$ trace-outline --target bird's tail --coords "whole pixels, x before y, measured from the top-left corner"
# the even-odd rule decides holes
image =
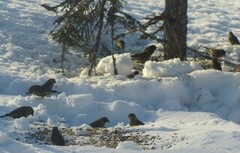
[[[52,93],[62,93],[60,92],[55,90],[51,90]]]
[[[47,94],[46,95],[54,93],[61,93],[61,92],[54,90],[49,89],[43,93]]]

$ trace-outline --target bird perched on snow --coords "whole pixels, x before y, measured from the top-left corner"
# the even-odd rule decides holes
[[[137,71],[134,71],[130,74],[126,76],[131,79],[135,77],[135,75],[137,75],[141,72]]]
[[[2,116],[0,116],[0,118],[9,116],[15,119],[18,118],[25,117],[25,118],[29,116],[30,115],[34,116],[33,115],[34,111],[32,107],[28,106],[21,106],[14,110],[9,113],[6,114]]]
[[[53,127],[50,134],[50,140],[53,145],[64,146],[65,146],[65,141],[61,133],[59,132],[58,127]]]
[[[55,79],[50,79],[42,85],[34,85],[32,86],[28,89],[28,93],[26,94],[32,95],[36,95],[42,98],[50,94],[55,93],[62,93],[54,90],[52,90],[53,86],[56,82]]]
[[[238,39],[233,33],[233,32],[230,31],[228,34],[228,38],[230,43],[232,44],[230,45],[240,45],[240,43]]]
[[[217,70],[222,71],[221,64],[218,60],[217,58],[213,58],[212,61],[211,66],[212,68]]]
[[[211,48],[205,47],[208,51],[210,55],[214,58],[219,58],[225,56],[226,56],[226,51],[222,49]]]
[[[92,128],[104,128],[105,124],[108,122],[110,122],[107,117],[101,117],[101,118],[89,124]]]
[[[129,125],[132,126],[144,125],[144,123],[139,120],[136,116],[135,114],[131,113],[128,115],[129,123]]]
[[[131,55],[132,59],[133,60],[137,62],[138,63],[145,63],[148,59],[149,61],[149,59],[156,49],[157,48],[156,45],[151,45],[147,47],[146,47],[143,52]]]

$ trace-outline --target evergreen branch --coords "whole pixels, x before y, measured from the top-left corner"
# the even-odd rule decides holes
[[[189,47],[187,47],[187,49],[195,53],[200,56],[210,60],[211,60],[215,57],[212,57],[206,53],[196,50],[198,49],[193,49]],[[229,65],[234,66],[238,65],[238,63],[235,63],[231,61],[224,59],[222,59],[222,58],[217,60],[222,61]],[[196,48],[202,47],[200,46]]]

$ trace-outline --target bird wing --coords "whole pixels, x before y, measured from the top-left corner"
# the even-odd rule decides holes
[[[236,44],[240,44],[239,40],[238,39],[234,34],[233,37]]]
[[[89,124],[91,127],[95,127],[96,124],[98,124],[97,121],[95,121]]]

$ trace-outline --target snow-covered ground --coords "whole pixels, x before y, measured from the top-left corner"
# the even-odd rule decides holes
[[[49,31],[54,27],[53,23],[55,15],[38,5],[44,3],[50,4],[59,2],[56,0],[0,0],[0,115],[7,113],[20,106],[32,106],[34,110],[34,116],[14,120],[8,117],[0,118],[0,152],[23,152],[27,153],[40,152],[50,153],[55,152],[83,152],[93,153],[97,152],[116,153],[148,152],[157,153],[161,152],[166,153],[235,153],[240,152],[240,73],[229,72],[229,65],[222,62],[223,72],[212,70],[203,70],[195,61],[182,62],[178,59],[159,62],[146,61],[142,74],[130,79],[125,76],[131,71],[133,64],[128,53],[117,56],[118,68],[122,75],[115,76],[111,75],[113,70],[110,57],[106,57],[99,62],[98,69],[104,75],[89,77],[82,72],[86,59],[79,59],[79,55],[71,50],[67,57],[66,68],[73,77],[67,78],[59,74],[60,66],[59,58],[61,51],[61,47],[51,40],[48,36]],[[201,45],[226,49],[227,54],[225,58],[235,63],[239,63],[240,53],[240,46],[231,46],[227,39],[228,32],[233,31],[240,39],[240,2],[235,0],[190,0],[188,10],[188,46],[194,48]],[[124,10],[141,19],[146,15],[164,9],[164,1],[154,0],[142,0],[136,1],[130,0]],[[53,89],[63,92],[59,94],[54,94],[43,99],[37,99],[33,96],[27,96],[26,92],[31,85],[43,83],[50,78],[54,78],[57,82]],[[58,126],[68,145],[63,147],[51,145],[48,134],[52,126]],[[141,50],[151,42],[125,37],[126,50],[133,51]],[[110,122],[106,124],[106,129],[93,130],[87,124],[103,116],[109,117]],[[128,127],[128,113],[135,113],[139,119],[146,125],[135,127]],[[157,44],[159,51],[162,45]]]

